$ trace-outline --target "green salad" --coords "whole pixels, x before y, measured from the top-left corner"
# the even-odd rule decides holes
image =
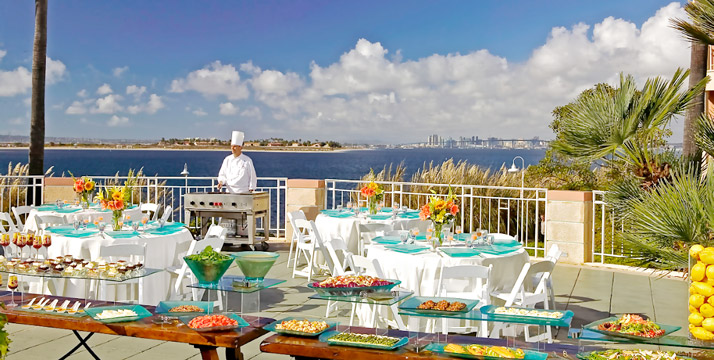
[[[224,262],[228,260],[232,260],[232,256],[225,255],[215,251],[210,245],[201,252],[197,254],[186,256],[187,259],[203,263],[220,263]]]
[[[678,356],[675,352],[667,351],[659,351],[638,349],[636,350],[616,350],[597,351],[591,352],[578,357],[585,360],[665,360],[690,359],[686,357]]]

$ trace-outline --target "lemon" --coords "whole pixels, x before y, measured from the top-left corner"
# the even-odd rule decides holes
[[[689,297],[689,304],[695,308],[700,308],[704,303],[705,299],[703,295],[698,294],[694,294]]]
[[[710,340],[714,339],[714,333],[711,332],[701,327],[695,327],[690,329],[690,331],[695,338],[702,340]]]
[[[691,286],[690,284],[689,291],[690,296],[691,294],[695,294],[697,293],[696,289],[693,284]]]
[[[691,273],[691,278],[692,280],[697,282],[703,280],[705,276],[706,266],[706,265],[701,262],[697,262],[696,264],[692,266]]]
[[[711,297],[710,296],[707,300],[707,303],[711,304],[710,305],[714,306],[714,296]]]
[[[688,319],[689,323],[694,325],[695,326],[701,326],[702,322],[703,322],[704,318],[701,314],[697,313],[691,313],[688,317]],[[714,319],[705,319],[708,320],[713,320],[714,322]]]
[[[696,293],[700,294],[706,297],[708,297],[714,295],[714,287],[713,287],[707,283],[701,282],[695,282],[691,285],[695,288]],[[714,266],[709,266],[713,267],[714,269]]]
[[[699,309],[699,313],[700,311],[701,315],[707,318],[712,317],[714,317],[714,306],[708,303],[704,303]]]
[[[688,305],[689,314],[690,313],[699,313],[699,310],[690,305]]]
[[[710,331],[714,331],[714,318],[707,318],[703,319],[701,326],[702,327],[706,330]]]
[[[689,251],[690,256],[693,258],[698,260],[699,259],[699,255],[702,250],[704,250],[704,248],[702,245],[696,244],[694,245],[692,245]]]
[[[706,278],[709,279],[714,278],[714,265],[709,265],[706,270],[705,273]]]
[[[699,253],[699,257],[700,261],[706,264],[714,264],[714,248],[707,247]]]

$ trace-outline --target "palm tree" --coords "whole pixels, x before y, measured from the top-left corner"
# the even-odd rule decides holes
[[[690,22],[680,19],[672,20],[673,26],[691,40],[690,70],[691,72],[690,87],[697,83],[701,79],[706,77],[708,45],[714,45],[714,11],[714,0],[700,0],[689,2],[684,8],[690,17]],[[694,140],[694,136],[697,118],[704,113],[704,98],[702,94],[698,100],[686,113],[684,126],[683,149],[684,156],[700,156],[700,152]]]
[[[48,0],[35,0],[35,31],[33,47],[32,84],[31,111],[31,127],[29,153],[29,175],[42,175],[44,172],[44,149],[45,127],[45,88],[46,66],[47,28],[47,16]],[[35,204],[41,203],[41,192],[37,188],[33,188],[33,195],[31,201]]]
[[[614,165],[622,163],[626,164],[634,175],[640,179],[644,188],[655,184],[662,178],[669,177],[669,164],[663,160],[663,138],[667,126],[674,116],[682,114],[705,87],[707,79],[701,80],[687,91],[681,91],[689,72],[678,69],[669,81],[659,78],[648,79],[642,89],[638,91],[633,76],[621,75],[619,87],[614,90],[596,87],[591,96],[579,98],[569,109],[569,116],[563,117],[559,125],[559,137],[551,144],[554,150],[564,155],[580,160],[601,161]]]

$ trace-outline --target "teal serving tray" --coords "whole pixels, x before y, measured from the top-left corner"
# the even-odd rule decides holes
[[[430,249],[424,246],[413,244],[395,244],[393,245],[386,245],[385,248],[393,251],[402,253],[411,254],[418,253]]]
[[[224,315],[238,322],[237,325],[226,326],[222,326],[206,328],[193,328],[188,325],[190,321],[197,316],[180,316],[179,319],[190,328],[195,331],[200,332],[205,332],[226,331],[244,327],[249,326],[249,323],[242,318],[236,314],[230,313],[224,313],[220,315]],[[217,314],[211,314],[214,315],[219,315]]]
[[[443,247],[439,250],[450,257],[464,258],[462,257],[471,257],[480,255],[480,252],[470,248],[456,247],[451,248]]]
[[[319,341],[327,343],[330,345],[335,345],[356,347],[365,348],[377,349],[384,350],[395,350],[407,344],[409,340],[407,337],[402,337],[398,342],[391,346],[372,344],[360,343],[344,342],[340,341],[330,340],[330,338],[341,333],[337,331],[329,331],[331,332],[326,332],[319,336]]]
[[[488,318],[495,319],[507,319],[510,321],[516,321],[520,320],[530,324],[534,321],[541,321],[545,324],[551,324],[555,322],[560,323],[565,323],[570,324],[575,313],[569,310],[565,311],[538,309],[536,310],[553,313],[554,312],[558,312],[562,313],[562,316],[558,318],[532,316],[520,315],[498,314],[494,312],[498,306],[494,305],[487,305],[480,308],[480,312]],[[511,308],[523,309],[525,308],[513,307],[508,307]],[[535,310],[530,308],[529,308],[525,310]]]
[[[664,334],[658,337],[649,338],[645,337],[627,334],[624,334],[612,331],[602,330],[598,329],[599,325],[606,322],[616,321],[620,318],[616,316],[603,319],[599,320],[583,326],[583,329],[585,329],[602,334],[610,336],[648,341],[649,340],[655,340],[664,336],[668,335],[681,329],[680,326],[667,325],[656,323],[661,329],[665,330]]]
[[[430,297],[416,296],[408,299],[399,305],[399,309],[400,309],[427,314],[435,314],[439,315],[452,314],[458,314],[467,313],[473,309],[479,302],[479,300],[474,300],[458,298],[442,297]],[[443,300],[450,302],[458,301],[467,305],[464,309],[457,311],[448,311],[425,309],[419,309],[418,306],[423,303],[430,300],[436,302]]]
[[[109,323],[126,322],[139,320],[153,315],[141,305],[118,305],[120,306],[92,307],[85,309],[86,313],[95,320],[104,323]],[[100,313],[105,310],[119,310],[121,309],[128,309],[134,311],[137,315],[135,316],[123,317],[108,319],[98,319],[96,316]]]
[[[496,360],[513,359],[516,359],[514,358],[497,357],[491,356],[477,355],[458,353],[448,352],[444,350],[444,349],[447,344],[439,343],[432,343],[426,346],[424,350],[443,355],[462,358],[471,359]],[[546,360],[549,354],[540,352],[528,350],[524,350],[524,356],[523,360]],[[459,345],[466,346],[471,344],[457,344]]]
[[[160,301],[155,310],[155,314],[162,314],[174,316],[178,317],[181,316],[196,316],[210,314],[213,309],[213,303],[206,301]],[[169,312],[170,309],[178,306],[182,306],[185,305],[193,305],[199,307],[204,310],[201,312]]]
[[[591,352],[579,353],[575,356],[581,360],[585,360],[598,359],[597,355],[599,354],[597,353],[604,353],[607,351],[593,351]],[[676,355],[676,360],[694,360],[693,358],[684,356]],[[606,359],[606,357],[600,355],[599,359]]]
[[[263,327],[263,329],[280,334],[301,336],[308,337],[313,337],[318,336],[323,333],[338,325],[338,322],[332,322],[326,321],[328,327],[321,331],[316,333],[310,333],[298,331],[289,330],[277,329],[277,325],[284,321],[295,320],[307,320],[314,321],[303,317],[288,317],[283,319],[275,321]]]
[[[384,236],[377,236],[372,239],[371,242],[381,244],[400,244],[401,240],[399,236],[394,236],[386,235]]]

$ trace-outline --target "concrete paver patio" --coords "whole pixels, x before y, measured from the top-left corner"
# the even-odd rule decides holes
[[[615,314],[628,312],[645,314],[657,322],[681,326],[686,329],[687,319],[687,283],[679,279],[660,278],[641,273],[600,268],[563,265],[558,265],[552,275],[558,309],[574,310],[573,327],[578,328],[584,324]],[[268,277],[288,279],[286,283],[262,292],[262,316],[277,318],[298,314],[324,318],[326,302],[307,299],[313,292],[308,289],[304,278],[291,279],[291,270],[286,267],[287,251],[279,251],[281,255]],[[134,360],[163,358],[174,359],[200,359],[198,350],[184,344],[99,334],[95,334],[89,342],[95,352],[103,359],[130,359]],[[11,341],[8,359],[27,360],[57,358],[77,344],[76,338],[70,331],[30,326],[8,324]],[[246,359],[290,359],[286,356],[259,353],[260,341],[254,341],[243,347],[242,351]],[[349,307],[342,306],[337,320],[346,324],[349,320]],[[93,359],[86,351],[80,350],[68,359]],[[556,333],[559,340],[567,338],[567,331],[562,329]],[[241,274],[234,264],[227,274]]]

